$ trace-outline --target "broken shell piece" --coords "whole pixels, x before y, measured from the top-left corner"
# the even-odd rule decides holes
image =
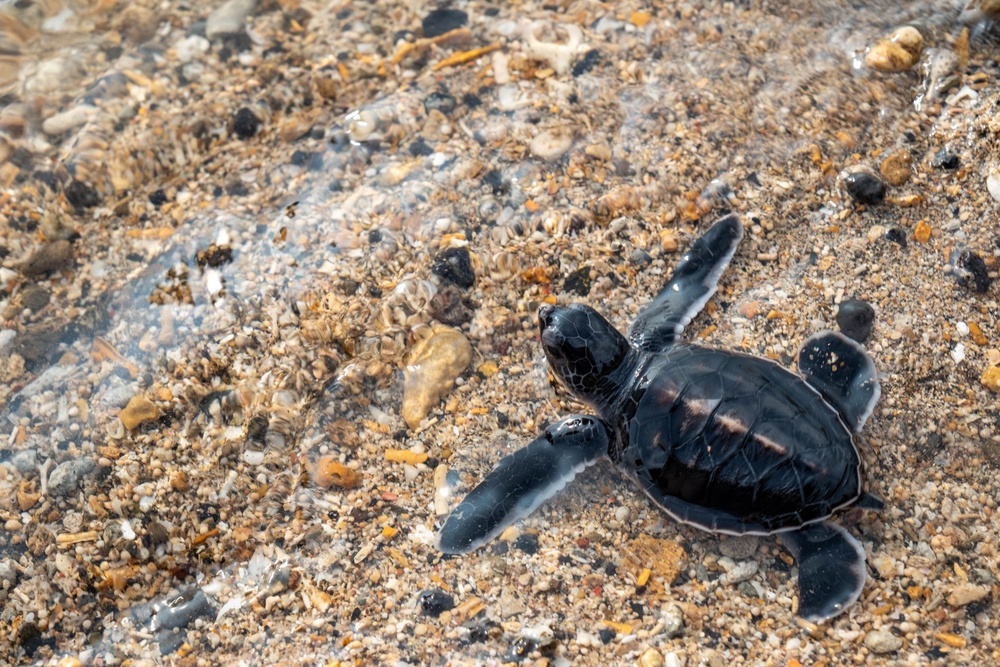
[[[538,39],[538,33],[547,28],[552,32],[556,28],[545,22],[537,21],[530,24],[525,28],[524,35],[526,43],[526,53],[530,56],[546,62],[560,75],[569,72],[570,68],[582,42],[583,34],[579,27],[571,24],[558,26],[558,29],[566,33],[566,41],[561,43],[557,42],[543,42]]]

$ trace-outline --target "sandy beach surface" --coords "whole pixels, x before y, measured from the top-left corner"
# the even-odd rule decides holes
[[[995,2],[624,1],[402,2],[31,0],[0,6],[0,664],[21,665],[762,665],[980,665],[1000,662],[997,495],[1000,490],[1000,312],[996,303],[1000,229],[1000,5]],[[882,396],[859,441],[868,489],[887,504],[882,512],[849,508],[835,518],[865,545],[868,578],[860,601],[819,627],[798,619],[795,562],[775,537],[720,537],[673,523],[606,461],[592,467],[529,517],[474,554],[443,557],[432,542],[449,509],[498,461],[566,414],[587,410],[554,383],[537,339],[539,305],[588,302],[623,330],[662,285],[690,242],[729,210],[741,215],[748,231],[714,298],[683,334],[692,342],[766,357],[792,369],[800,342],[826,327],[863,339],[881,378]]]

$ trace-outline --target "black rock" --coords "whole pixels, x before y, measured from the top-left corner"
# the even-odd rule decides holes
[[[566,279],[563,286],[563,290],[567,292],[573,292],[582,296],[587,296],[590,290],[592,281],[590,274],[591,270],[589,266],[584,266],[569,274]]]
[[[95,207],[100,203],[100,196],[92,186],[74,179],[66,189],[65,194],[67,199],[72,206],[78,210]]]
[[[148,199],[153,206],[157,208],[168,201],[167,196],[163,189],[158,189],[149,195]]]
[[[869,303],[860,299],[850,299],[841,303],[836,316],[836,321],[842,333],[848,337],[863,343],[871,334],[874,322],[875,312]]]
[[[959,164],[959,159],[957,155],[945,149],[940,149],[934,156],[932,160],[932,167],[948,170],[954,170],[958,168]]]
[[[411,142],[407,148],[407,149],[410,154],[416,157],[430,156],[435,150],[430,146],[429,146],[423,138],[418,138]]]
[[[435,91],[427,96],[424,100],[424,104],[425,112],[429,114],[433,110],[437,110],[446,115],[454,111],[457,106],[457,100],[451,95],[442,91]]]
[[[607,644],[611,642],[616,636],[616,632],[609,628],[603,628],[598,631],[598,633],[602,643]]]
[[[237,111],[233,118],[233,130],[237,136],[243,139],[247,139],[255,136],[259,129],[260,125],[260,121],[254,113],[248,107],[243,107]]]
[[[584,54],[584,55],[580,60],[575,63],[572,69],[572,75],[576,77],[580,76],[590,71],[599,64],[601,58],[600,53],[597,49],[593,49]]]
[[[865,205],[876,205],[881,203],[885,196],[885,187],[882,181],[876,176],[866,171],[853,171],[843,177],[843,186],[848,193],[857,203]]]
[[[513,546],[526,554],[531,555],[536,553],[539,547],[539,540],[537,535],[530,533],[523,533],[517,537]]]
[[[470,288],[475,282],[475,274],[468,249],[464,247],[446,249],[438,254],[435,258],[432,267],[432,272],[464,289]]]
[[[988,274],[988,270],[983,259],[977,254],[968,250],[963,250],[952,254],[951,263],[959,284],[978,293],[984,293],[988,291],[992,283],[992,279]]]
[[[439,589],[429,589],[421,592],[418,597],[418,602],[422,612],[426,615],[434,617],[438,617],[442,612],[449,611],[455,607],[454,600],[452,596]]]
[[[480,97],[470,92],[465,92],[462,97],[462,104],[471,109],[480,107],[483,103]]]
[[[639,267],[646,267],[651,261],[651,256],[644,250],[640,248],[635,248],[630,255],[630,261],[635,265]]]
[[[468,14],[464,11],[453,9],[438,9],[430,12],[422,21],[423,36],[426,38],[433,38],[462,27],[468,23]]]
[[[907,248],[907,241],[904,233],[899,227],[890,227],[885,234],[885,238],[891,242],[898,244],[901,248]]]

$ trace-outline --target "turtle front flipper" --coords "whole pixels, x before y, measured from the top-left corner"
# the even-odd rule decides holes
[[[608,453],[609,430],[602,421],[590,416],[575,415],[547,428],[545,432],[525,447],[503,458],[478,486],[470,492],[450,514],[438,534],[434,544],[441,552],[453,554],[469,552],[489,542],[511,524],[527,516],[546,500],[556,494],[582,470]]]
[[[660,293],[638,316],[629,329],[629,338],[636,347],[645,351],[658,352],[670,346],[683,329],[704,306],[716,290],[719,278],[731,260],[743,235],[743,226],[737,214],[729,214],[719,220],[701,236],[694,243],[674,269],[671,279]]]
[[[781,534],[781,539],[797,562],[799,570],[798,580],[799,600],[798,615],[811,622],[817,623],[839,615],[858,599],[866,579],[865,552],[860,542],[842,527],[828,520],[808,525],[801,529]]]
[[[798,367],[803,379],[818,391],[834,407],[838,410],[848,426],[859,432],[873,411],[880,394],[880,384],[874,363],[860,344],[837,332],[826,330],[813,335],[802,344],[798,356]]]

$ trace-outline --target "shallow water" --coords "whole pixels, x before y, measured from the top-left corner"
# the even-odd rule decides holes
[[[962,558],[926,544],[949,529],[933,516],[964,516],[986,543],[998,528],[981,496],[994,488],[996,399],[977,379],[996,353],[996,305],[991,294],[970,294],[945,270],[951,249],[969,247],[996,273],[997,207],[983,185],[997,157],[988,140],[997,69],[989,24],[962,20],[954,3],[699,3],[610,9],[594,3],[504,7],[462,2],[468,26],[440,40],[420,40],[420,21],[432,8],[387,3],[259,6],[235,36],[204,38],[209,8],[170,3],[124,12],[101,3],[5,4],[3,55],[3,324],[0,336],[4,511],[4,650],[23,663],[49,663],[67,655],[106,665],[125,658],[270,661],[292,636],[297,660],[362,659],[416,663],[453,650],[456,662],[495,661],[522,643],[552,648],[542,624],[555,633],[558,660],[632,660],[651,645],[694,662],[710,650],[752,660],[780,644],[788,660],[834,650],[814,636],[810,650],[766,627],[716,644],[697,622],[679,639],[646,637],[587,647],[600,622],[635,616],[625,575],[606,575],[607,600],[577,605],[505,573],[504,588],[521,588],[528,611],[505,615],[488,568],[508,567],[537,584],[578,535],[601,534],[601,550],[565,586],[576,592],[594,563],[620,564],[637,532],[685,543],[691,572],[718,562],[716,539],[673,527],[604,467],[525,524],[541,533],[542,552],[442,560],[429,544],[442,510],[500,457],[574,406],[550,385],[533,331],[538,303],[587,300],[623,327],[660,285],[692,236],[728,208],[742,213],[750,231],[709,312],[689,328],[706,343],[769,356],[789,366],[801,339],[834,323],[837,303],[855,294],[877,305],[877,331],[867,344],[883,376],[884,398],[872,424],[874,487],[899,511],[859,520],[870,550],[905,563],[908,552],[996,575],[995,555],[961,547]],[[867,650],[851,642],[890,619],[919,663],[929,661],[935,632],[986,642],[996,625],[953,605],[952,617],[928,621],[891,592],[910,583],[946,597],[954,584],[928,564],[910,565],[904,582],[885,575],[837,630],[846,655]],[[432,335],[435,322],[458,328],[473,347],[472,363],[417,427],[401,418],[403,375],[410,349]],[[964,27],[972,28],[968,62],[944,90],[918,67],[888,75],[864,66],[864,49],[905,23],[919,27],[926,47],[960,54]],[[890,191],[895,204],[860,208],[839,188],[838,172],[906,148],[914,155],[914,178]],[[761,547],[760,603],[712,598],[719,618],[753,616],[793,623],[790,581],[774,574]],[[463,625],[421,614],[419,592],[441,586],[459,602],[482,596],[488,611]],[[434,261],[450,249],[469,249],[472,286]],[[960,157],[958,175],[931,164],[941,148]],[[635,518],[611,522],[597,495]],[[921,219],[935,229],[930,246],[912,238]],[[683,584],[678,599],[700,605],[698,586]],[[496,638],[479,638],[495,617],[508,624]],[[887,228],[900,229],[909,250],[882,238]],[[467,63],[436,67],[455,53],[470,54]],[[948,485],[949,507],[927,485]],[[427,646],[408,645],[421,624]],[[903,206],[910,194],[926,199],[917,209]],[[988,339],[972,343],[969,321]]]

